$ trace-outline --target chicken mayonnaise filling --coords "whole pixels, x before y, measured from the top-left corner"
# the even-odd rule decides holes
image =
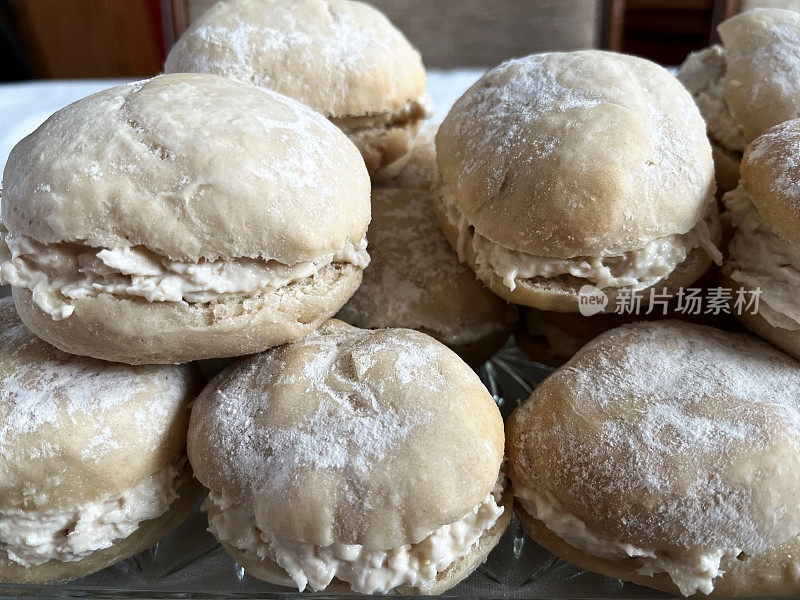
[[[655,239],[638,249],[629,251],[619,255],[583,256],[568,258],[544,257],[513,250],[496,243],[475,230],[453,201],[452,195],[445,191],[440,199],[448,221],[458,232],[457,250],[460,260],[464,262],[467,247],[471,244],[475,259],[475,271],[480,276],[497,275],[512,292],[516,287],[518,280],[538,278],[553,278],[568,275],[587,280],[597,288],[622,287],[640,290],[647,288],[668,277],[688,256],[693,249],[702,248],[717,264],[721,264],[722,256],[713,241],[708,223],[702,220],[688,232]]]
[[[182,455],[162,469],[138,482],[132,487],[121,492],[68,507],[52,509],[32,509],[22,508],[0,509],[0,564],[16,564],[29,567],[43,564],[50,561],[73,562],[78,561],[97,551],[111,547],[115,540],[128,537],[136,531],[142,522],[164,515],[178,496],[177,487],[185,470],[186,456]]]
[[[800,330],[800,248],[777,236],[755,208],[752,199],[743,186],[736,188],[722,197],[732,224],[735,229],[729,245],[727,258],[724,270],[732,280],[751,290],[760,290],[758,298],[758,313],[773,327],[790,330]]]
[[[142,298],[150,302],[177,302],[202,303],[222,300],[226,297],[273,290],[312,276],[332,263],[350,263],[363,268],[369,264],[366,236],[355,244],[348,242],[338,251],[313,260],[287,265],[275,260],[260,258],[238,258],[230,260],[187,262],[169,259],[141,246],[104,249],[74,243],[44,244],[30,238],[10,234],[0,226],[0,283],[31,290],[35,303],[55,320],[68,318],[74,310],[73,300],[107,294],[125,298]]]
[[[335,543],[329,546],[321,546],[280,537],[259,528],[252,513],[240,506],[230,503],[212,492],[204,504],[209,520],[209,530],[222,542],[239,550],[254,560],[272,560],[283,568],[301,591],[309,587],[316,591],[324,590],[334,578],[348,582],[354,591],[362,594],[387,593],[401,586],[416,587],[423,591],[431,589],[439,574],[461,558],[467,555],[504,512],[504,506],[498,505],[499,489],[495,489],[479,504],[462,518],[437,529],[421,541],[381,551],[368,551],[362,545]]]

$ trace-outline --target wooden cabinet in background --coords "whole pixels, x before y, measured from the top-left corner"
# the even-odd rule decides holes
[[[16,22],[17,34],[28,55],[36,78],[128,77],[152,76],[162,70],[165,50],[161,0],[9,0]]]
[[[800,3],[799,0],[432,0],[367,0],[383,10],[421,51],[426,64],[433,67],[474,66],[493,66],[510,57],[547,50],[569,50],[578,48],[601,47],[636,54],[667,65],[680,64],[688,52],[704,47],[715,40],[715,27],[722,20],[736,13],[741,5]],[[175,11],[178,34],[213,4],[215,0],[171,0]]]
[[[608,47],[613,50],[639,55],[666,65],[679,65],[689,51],[701,48],[716,40],[716,24],[739,11],[739,0],[608,0],[609,22]]]
[[[667,65],[680,64],[687,53],[716,41],[715,25],[742,9],[770,6],[800,10],[800,0],[368,0],[385,12],[420,50],[428,67],[493,66],[508,58],[539,51],[599,47],[636,54]],[[13,50],[19,68],[8,72],[39,78],[142,77],[160,73],[166,53],[174,41],[215,0],[0,0],[0,34],[6,33],[5,47]]]

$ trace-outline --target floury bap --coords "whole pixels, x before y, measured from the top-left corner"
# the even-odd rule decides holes
[[[11,297],[0,301],[0,442],[2,493],[0,497],[0,581],[18,583],[48,583],[66,581],[97,571],[150,547],[180,523],[191,511],[201,491],[192,477],[184,449],[190,403],[199,385],[199,376],[191,366],[128,366],[68,355],[38,339],[19,320]]]
[[[426,91],[426,73],[419,53],[382,13],[367,3],[349,0],[228,0],[214,5],[191,24],[170,52],[165,65],[165,72],[192,72],[216,74],[280,92],[299,101],[326,116],[345,133],[358,148],[373,179],[384,180],[397,175],[409,159],[420,124],[431,113],[431,103]]]
[[[0,281],[10,284],[22,320],[40,337],[67,352],[124,363],[172,363],[253,353],[301,337],[338,311],[360,284],[362,270],[369,262],[365,236],[370,217],[370,181],[359,152],[338,129],[309,108],[276,93],[212,75],[167,75],[102,91],[60,110],[13,149],[4,173],[0,251]]]
[[[800,566],[800,363],[755,337],[676,321],[660,321],[622,326],[598,336],[538,386],[529,400],[516,409],[507,423],[508,473],[514,489],[516,511],[526,531],[540,544],[571,563],[608,576],[687,596],[701,593],[724,597],[771,597],[798,594]]]
[[[438,226],[431,193],[425,190],[375,189],[372,195],[372,220],[368,232],[371,263],[364,273],[362,285],[336,317],[360,328],[403,327],[424,332],[450,347],[469,364],[480,365],[496,352],[506,341],[517,318],[517,311],[481,284],[469,268],[461,264]]]
[[[201,394],[193,408],[187,449],[197,477],[209,490],[206,510],[211,531],[251,576],[300,589],[370,593],[438,594],[457,584],[476,568],[498,542],[510,519],[509,496],[501,469],[504,443],[501,413],[475,373],[452,351],[423,333],[405,329],[361,330],[333,319],[301,340],[240,361],[220,373]]]
[[[800,13],[771,7],[744,12],[722,22],[717,29],[722,43],[690,54],[679,70],[677,77],[692,94],[706,123],[713,150],[718,185],[724,192],[735,188],[739,177],[739,164],[746,146],[772,126],[800,116]]]
[[[720,238],[711,150],[700,113],[686,90],[665,69],[640,58],[599,51],[538,54],[507,62],[488,72],[457,101],[436,135],[438,173],[437,209],[444,232],[460,257],[492,291],[510,302],[545,310],[577,312],[579,289],[586,284],[601,288],[612,302],[621,290],[641,291],[654,288],[672,293],[698,279],[721,256],[716,246]]]
[[[723,199],[732,228],[732,233],[723,270],[728,286],[758,295],[758,309],[756,314],[735,311],[736,315],[747,328],[800,359],[800,215],[797,208],[800,195],[800,120],[792,120],[773,127],[748,146],[742,161],[740,182],[737,188],[727,193]]]

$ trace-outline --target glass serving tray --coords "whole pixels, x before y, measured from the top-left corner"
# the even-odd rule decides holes
[[[0,584],[0,598],[38,597],[49,598],[216,598],[290,599],[304,597],[329,598],[354,597],[349,595],[303,592],[272,585],[249,576],[222,549],[206,528],[206,520],[198,505],[190,518],[153,548],[95,574],[58,586]],[[584,571],[566,563],[540,547],[524,534],[515,518],[498,546],[481,567],[462,583],[441,595],[446,598],[515,598],[546,599],[608,598],[668,598],[666,594]],[[527,399],[533,388],[552,370],[529,359],[510,341],[498,354],[480,368],[478,373],[498,403],[505,419],[519,401]]]

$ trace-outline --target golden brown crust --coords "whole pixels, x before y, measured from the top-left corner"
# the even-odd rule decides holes
[[[20,316],[27,326],[41,338],[66,352],[129,364],[183,363],[194,360],[251,354],[300,338],[336,313],[361,284],[362,270],[348,263],[335,263],[325,267],[312,277],[291,283],[276,290],[247,297],[236,297],[217,303],[196,304],[123,299],[106,294],[97,297],[74,300],[75,312],[66,319],[55,321],[33,302],[31,292],[23,288],[14,288],[13,293]]]
[[[190,515],[202,492],[202,488],[192,476],[191,469],[187,466],[177,489],[179,496],[172,504],[167,512],[156,518],[142,522],[137,530],[128,537],[117,539],[110,548],[97,551],[79,561],[72,562],[50,561],[41,565],[26,567],[16,564],[0,565],[0,582],[7,583],[34,584],[61,584],[94,573],[143,551],[153,546],[177,527]]]

